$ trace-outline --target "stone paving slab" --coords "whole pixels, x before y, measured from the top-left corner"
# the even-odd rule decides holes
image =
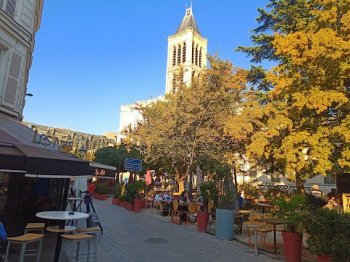
[[[104,235],[101,239],[100,246],[101,255],[104,258],[99,261],[125,261],[136,262],[159,261],[214,261],[231,261],[236,259],[242,261],[273,261],[272,257],[262,254],[255,256],[253,250],[247,246],[235,241],[230,241],[218,240],[214,236],[204,233],[200,233],[196,231],[195,226],[189,227],[190,226],[171,224],[169,217],[155,216],[146,211],[139,213],[130,212],[120,207],[112,205],[110,200],[104,201],[94,200],[94,205],[98,214],[104,230]]]

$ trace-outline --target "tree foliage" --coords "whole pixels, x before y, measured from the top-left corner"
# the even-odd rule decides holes
[[[143,159],[143,158],[139,150],[135,147],[134,146],[128,145],[122,143],[116,147],[107,147],[99,149],[96,152],[94,161],[105,164],[118,167],[117,168],[118,173],[122,171],[124,171],[124,162],[125,158],[132,158]]]
[[[242,69],[233,67],[231,63],[221,60],[216,57],[210,57],[210,69],[204,70],[198,78],[194,76],[191,86],[184,85],[181,76],[181,69],[176,79],[175,93],[167,95],[164,100],[145,106],[138,106],[144,120],[138,124],[137,128],[129,132],[130,138],[139,145],[150,163],[167,163],[172,166],[178,175],[178,179],[184,178],[191,174],[202,159],[210,158],[223,160],[224,153],[229,149],[233,150],[236,145],[234,140],[225,134],[224,124],[227,114],[236,114],[241,100],[241,93],[246,87],[246,72]]]
[[[255,66],[251,71],[251,79],[256,88],[247,100],[242,114],[231,120],[241,123],[234,129],[228,124],[230,134],[247,142],[247,150],[248,156],[257,159],[260,163],[267,164],[283,172],[291,179],[301,184],[301,180],[319,174],[325,175],[330,172],[337,174],[349,172],[350,166],[350,119],[349,115],[350,105],[350,0],[333,1],[329,0],[271,0],[266,9],[259,9],[260,15],[257,20],[262,24],[255,31],[253,38],[254,47],[241,47],[240,49],[252,57],[252,62],[259,62],[265,59],[273,60],[278,64],[270,70],[263,70]]]

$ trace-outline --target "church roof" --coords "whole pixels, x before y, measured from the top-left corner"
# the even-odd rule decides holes
[[[182,21],[182,22],[178,28],[176,32],[176,34],[181,32],[187,29],[187,28],[191,28],[200,35],[200,32],[198,27],[195,21],[195,19],[192,12],[192,8],[187,8],[186,11],[185,15]]]

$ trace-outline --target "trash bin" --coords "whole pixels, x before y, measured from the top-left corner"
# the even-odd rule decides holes
[[[96,213],[92,213],[87,220],[87,226],[88,228],[92,227],[96,227],[99,226],[99,219],[97,214]]]

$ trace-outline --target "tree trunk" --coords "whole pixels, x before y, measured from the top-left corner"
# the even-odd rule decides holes
[[[191,171],[189,174],[189,197],[191,201],[192,199],[193,184],[192,182],[193,178],[193,174]]]
[[[297,193],[304,193],[305,191],[304,187],[304,183],[302,179],[301,178],[300,174],[297,174],[296,172],[296,185]]]

